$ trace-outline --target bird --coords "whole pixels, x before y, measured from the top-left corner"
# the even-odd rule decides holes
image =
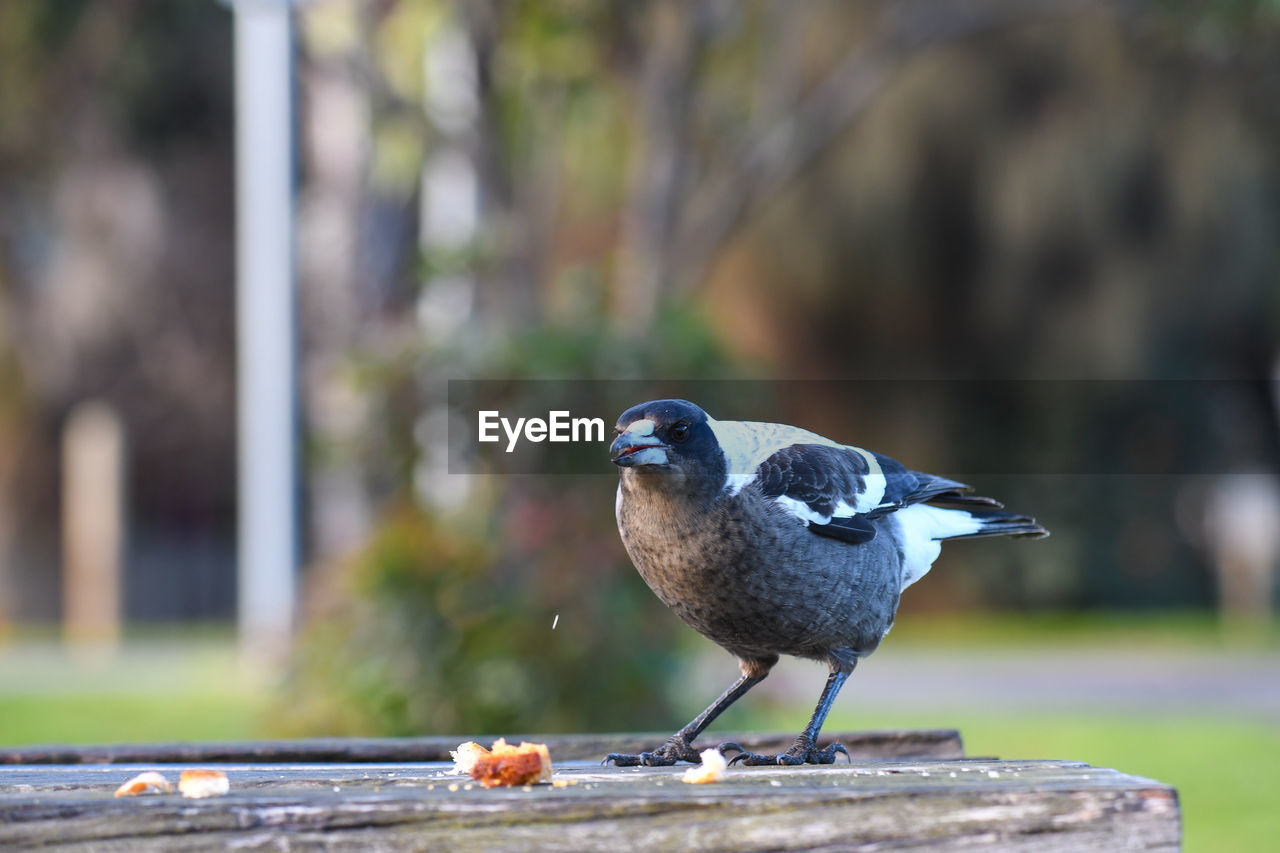
[[[998,500],[974,495],[972,487],[947,478],[911,470],[887,456],[784,424],[714,419],[696,404],[676,398],[635,404],[618,418],[609,456],[620,472],[615,509],[620,538],[640,575],[657,597],[689,626],[737,657],[741,676],[706,709],[657,748],[639,753],[609,753],[602,762],[619,766],[664,766],[701,760],[692,742],[726,709],[767,676],[782,654],[826,663],[830,671],[809,723],[786,751],[773,755],[750,752],[731,741],[717,748],[745,765],[832,764],[837,754],[850,755],[841,743],[818,747],[819,733],[837,695],[860,659],[874,652],[894,623],[902,591],[925,575],[941,552],[941,541],[989,536],[1044,537],[1049,532],[1029,516],[1005,512]]]

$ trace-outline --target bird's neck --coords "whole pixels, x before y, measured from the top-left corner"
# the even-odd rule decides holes
[[[706,512],[714,504],[722,490],[703,478],[689,478],[672,471],[655,471],[633,468],[622,471],[622,489],[631,497],[638,499],[656,515],[664,516],[669,523],[684,519],[692,519]]]

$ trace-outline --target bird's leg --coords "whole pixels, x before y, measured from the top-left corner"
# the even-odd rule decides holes
[[[701,760],[698,751],[693,748],[692,741],[726,709],[755,685],[764,679],[778,658],[774,657],[772,661],[742,661],[743,675],[707,708],[685,726],[675,733],[662,745],[653,750],[636,754],[611,753],[603,759],[602,764],[612,763],[620,767],[645,765],[652,766],[670,766],[681,760],[697,764]]]
[[[786,752],[771,756],[744,752],[731,759],[730,764],[741,762],[745,765],[766,765],[833,764],[837,753],[842,753],[849,757],[847,749],[839,743],[832,744],[825,749],[820,750],[815,747],[820,730],[841,687],[851,672],[843,667],[833,666],[811,719],[805,729]]]

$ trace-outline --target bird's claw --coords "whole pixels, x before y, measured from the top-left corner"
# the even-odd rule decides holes
[[[834,764],[837,752],[843,754],[851,761],[850,753],[841,743],[834,743],[823,749],[798,741],[788,751],[774,755],[765,755],[743,751],[728,761],[729,765],[741,763],[745,766],[795,766],[805,764]]]
[[[653,750],[634,754],[610,753],[601,761],[603,765],[613,764],[618,767],[653,766],[672,766],[680,760],[696,764],[701,762],[700,754],[684,739],[673,736],[663,745]]]
[[[601,764],[606,766],[611,763],[618,767],[628,767],[645,765],[650,763],[649,759],[653,756],[653,752],[643,752],[638,754],[633,754],[611,753],[607,755],[602,760]]]

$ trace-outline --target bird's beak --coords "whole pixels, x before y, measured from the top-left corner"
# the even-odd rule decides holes
[[[668,465],[668,446],[654,435],[641,435],[630,432],[624,432],[615,439],[610,448],[611,461],[620,467],[630,467],[646,465]]]

